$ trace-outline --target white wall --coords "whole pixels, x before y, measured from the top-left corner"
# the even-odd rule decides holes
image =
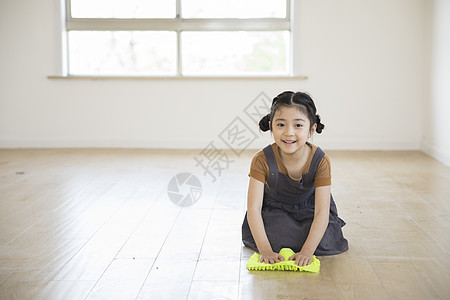
[[[295,54],[297,68],[300,74],[308,76],[307,80],[106,80],[49,80],[46,75],[54,75],[58,65],[58,21],[57,0],[0,0],[0,147],[144,147],[167,148],[203,148],[211,141],[216,140],[219,133],[237,116],[242,116],[244,108],[262,91],[271,97],[286,89],[308,91],[314,98],[326,127],[323,133],[314,138],[314,142],[328,149],[419,149],[421,144],[422,104],[427,93],[427,62],[425,58],[427,36],[425,10],[427,0],[303,0],[295,2],[297,7],[296,38],[300,47]],[[253,143],[252,147],[257,148],[270,142],[270,135]]]
[[[430,91],[428,101],[424,101],[423,110],[425,116],[424,121],[423,143],[422,146],[423,150],[450,167],[450,54],[450,1],[446,0],[436,0],[432,2],[430,24],[430,29],[431,33],[430,40]]]

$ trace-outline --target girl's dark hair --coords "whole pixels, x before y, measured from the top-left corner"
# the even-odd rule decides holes
[[[320,134],[324,128],[324,125],[321,123],[320,116],[317,114],[316,109],[314,102],[310,96],[306,93],[300,92],[285,91],[274,98],[272,104],[270,113],[265,116],[260,120],[259,125],[260,129],[264,132],[270,130],[273,118],[277,110],[281,107],[293,106],[297,106],[301,112],[307,115],[310,122],[310,131],[314,124],[317,124],[316,132]]]

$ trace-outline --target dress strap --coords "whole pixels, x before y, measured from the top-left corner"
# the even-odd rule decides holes
[[[276,162],[275,156],[272,148],[270,144],[263,149],[269,168],[269,176],[268,185],[270,189],[276,192],[277,191],[278,177],[278,166]]]
[[[319,164],[324,156],[325,154],[323,150],[319,147],[318,147],[312,159],[309,171],[310,174],[314,174],[317,172]]]

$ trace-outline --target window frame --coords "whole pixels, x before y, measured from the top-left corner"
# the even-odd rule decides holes
[[[63,61],[62,72],[63,70],[63,76],[72,77],[78,76],[70,74],[69,65],[69,58],[68,35],[69,31],[175,31],[177,38],[176,74],[163,76],[144,76],[147,77],[173,77],[177,78],[192,77],[204,77],[206,76],[182,75],[182,57],[181,32],[187,31],[288,31],[290,36],[290,43],[288,53],[288,71],[286,75],[271,74],[255,75],[236,74],[230,76],[226,75],[222,76],[212,75],[206,77],[282,77],[292,77],[294,67],[293,54],[293,0],[284,0],[286,3],[286,13],[285,18],[253,18],[249,19],[227,18],[181,18],[181,0],[176,0],[176,14],[175,18],[137,18],[133,19],[125,18],[73,18],[71,15],[71,0],[61,0],[63,7],[62,11],[64,24],[62,57]],[[128,76],[117,76],[111,75],[111,77],[136,77],[132,75]],[[92,74],[89,77],[106,77]]]

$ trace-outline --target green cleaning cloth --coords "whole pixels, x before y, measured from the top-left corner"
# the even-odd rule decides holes
[[[284,248],[280,250],[279,254],[284,257],[284,261],[273,264],[264,263],[259,262],[260,254],[254,253],[250,258],[247,264],[247,270],[277,270],[300,271],[304,271],[316,273],[320,272],[320,261],[313,254],[313,259],[312,263],[306,266],[297,266],[294,260],[289,261],[290,257],[296,253],[290,248]]]

